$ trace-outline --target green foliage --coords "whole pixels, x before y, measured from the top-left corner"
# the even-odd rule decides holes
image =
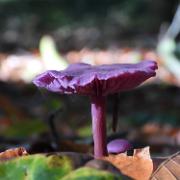
[[[73,171],[68,175],[62,178],[62,180],[121,180],[121,178],[110,173],[106,171],[102,171],[86,167],[83,167],[78,169],[74,171]]]
[[[87,124],[89,125],[78,128],[77,132],[78,134],[79,135],[83,137],[87,137],[92,135],[92,125],[91,124]]]
[[[39,120],[34,120],[30,119],[32,120],[26,120],[19,122],[15,122],[10,126],[1,131],[0,134],[1,135],[5,134],[7,136],[12,137],[16,136],[14,137],[23,137],[27,136],[26,137],[33,134],[34,133],[39,133],[43,132],[47,130],[47,127],[45,123]]]
[[[54,180],[59,179],[72,170],[72,165],[70,159],[69,159],[65,156],[54,156],[56,155],[48,156],[43,155],[37,154],[39,155],[31,155],[18,158],[9,161],[3,162],[0,163],[0,179],[3,180],[10,180],[14,179],[21,180],[27,179],[28,180],[50,180],[48,179]]]
[[[113,180],[118,179],[120,180],[121,178],[109,172],[105,171],[98,170],[90,168],[84,167],[73,171],[73,165],[72,161],[68,156],[52,155],[48,156],[40,154],[35,154],[37,155],[30,155],[17,158],[12,160],[1,162],[0,163],[0,180],[25,180],[23,179],[30,180],[61,180],[59,179],[66,180],[87,180]]]

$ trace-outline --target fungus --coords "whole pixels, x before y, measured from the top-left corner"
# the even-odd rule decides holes
[[[116,139],[114,140],[113,140],[107,144],[107,149],[108,153],[118,154],[121,153],[125,152],[133,147],[132,146],[130,143],[128,143],[130,142],[124,139]]]
[[[60,71],[52,70],[47,71],[37,76],[33,81],[36,86],[41,88],[45,88],[50,91],[59,93],[64,94],[74,94],[85,95],[90,96],[91,102],[92,126],[94,145],[94,154],[95,158],[99,158],[103,156],[107,155],[106,138],[106,125],[105,116],[106,100],[106,96],[110,94],[114,94],[118,92],[132,89],[136,87],[149,78],[155,76],[155,71],[157,68],[156,62],[152,61],[143,61],[136,64],[116,64],[108,65],[92,66],[88,64],[81,63],[73,64],[64,70]]]

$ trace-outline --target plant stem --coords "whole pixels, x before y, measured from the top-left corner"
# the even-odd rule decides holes
[[[106,102],[105,97],[99,96],[95,96],[97,97],[92,97],[91,108],[92,119],[92,123],[94,146],[94,154],[95,158],[99,158],[107,155],[106,138],[106,123],[105,116]]]

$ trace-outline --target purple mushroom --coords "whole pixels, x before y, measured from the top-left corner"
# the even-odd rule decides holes
[[[92,66],[88,64],[80,63],[71,65],[64,70],[60,71],[51,70],[47,71],[42,74],[38,75],[33,81],[36,86],[41,88],[45,88],[50,91],[59,93],[70,94],[77,94],[90,96],[91,101],[92,126],[94,145],[94,154],[95,158],[99,158],[103,156],[107,155],[106,138],[106,124],[105,119],[106,97],[109,94],[114,94],[121,91],[129,90],[136,87],[149,78],[155,76],[155,71],[157,68],[156,62],[152,61],[143,61],[136,64],[116,64],[108,65]]]
[[[107,149],[108,153],[114,153],[116,154],[125,152],[133,147],[132,146],[130,143],[128,143],[130,142],[124,139],[116,139],[114,140],[113,140],[107,144]]]

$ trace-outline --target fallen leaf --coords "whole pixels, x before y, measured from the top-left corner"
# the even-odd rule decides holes
[[[0,153],[0,161],[12,159],[16,157],[27,155],[28,155],[28,154],[25,148],[21,147],[13,149],[9,149],[5,151]]]
[[[178,180],[180,177],[180,152],[177,153],[171,156],[165,161],[162,163],[161,164],[153,174],[151,178],[151,180]]]
[[[151,159],[149,151],[149,147],[144,147],[146,148],[139,149],[135,149],[134,152],[133,156],[128,156],[124,153],[119,154],[115,155],[110,154],[109,156],[105,157],[103,157],[103,159],[111,163],[117,168],[121,171],[121,173],[130,177],[136,180],[148,180],[150,177],[153,171],[153,163]]]

